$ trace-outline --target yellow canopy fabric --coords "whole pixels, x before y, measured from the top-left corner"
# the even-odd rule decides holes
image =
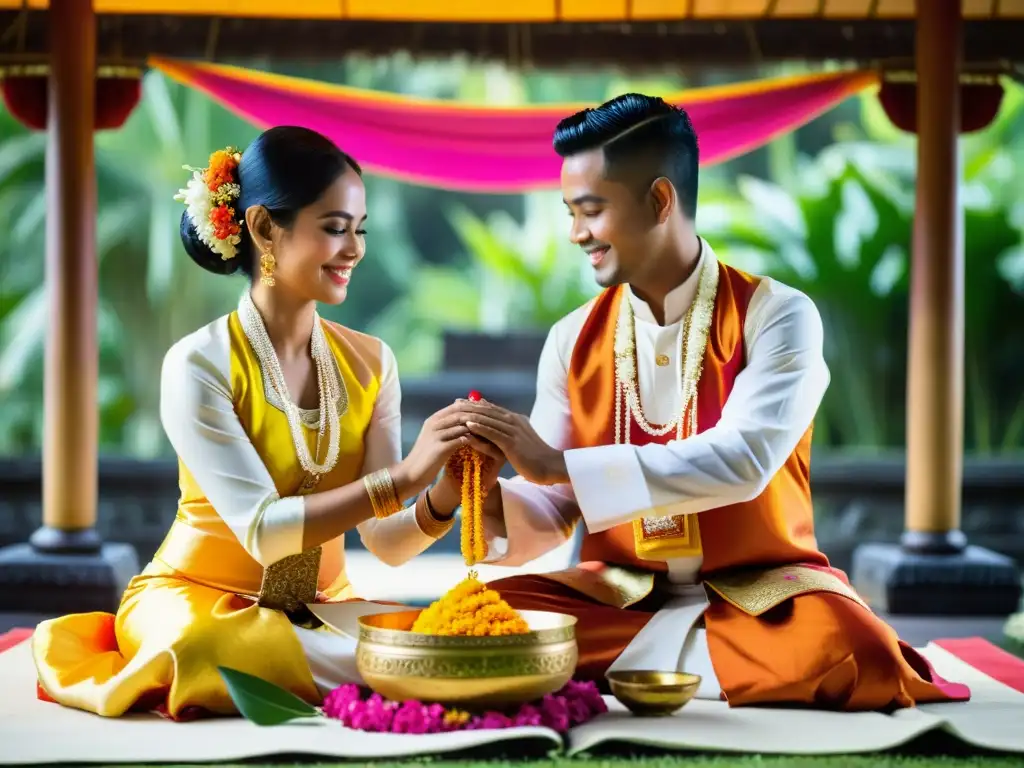
[[[444,22],[654,21],[824,18],[837,20],[908,19],[914,16],[915,0],[519,0],[515,3],[487,3],[476,0],[302,0],[287,2],[278,0],[94,0],[94,8],[101,14],[189,15],[248,18],[331,19]],[[962,0],[963,12],[966,19],[1024,19],[1024,0]],[[0,10],[47,9],[49,0],[0,0]]]

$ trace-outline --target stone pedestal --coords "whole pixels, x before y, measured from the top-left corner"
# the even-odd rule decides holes
[[[115,612],[129,580],[139,572],[139,564],[135,551],[129,544],[107,543],[91,553],[62,553],[44,552],[29,544],[19,544],[0,549],[0,612],[34,613],[51,615],[96,611]]]
[[[1011,558],[981,547],[967,546],[958,551],[934,553],[915,551],[905,544],[901,545],[891,544],[864,544],[854,552],[851,580],[858,593],[877,611],[896,615],[963,616],[1008,616],[1019,609],[1022,595],[1021,574],[1015,562]]]

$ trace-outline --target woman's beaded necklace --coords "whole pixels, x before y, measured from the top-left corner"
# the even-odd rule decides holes
[[[247,291],[240,301],[239,315],[245,334],[280,401],[288,423],[299,464],[308,475],[303,489],[315,487],[321,477],[331,472],[337,463],[340,447],[340,421],[338,406],[341,383],[328,346],[319,315],[315,311],[310,347],[317,375],[320,413],[315,455],[311,453],[302,430],[302,411],[291,398],[279,359],[267,332],[263,319]],[[322,463],[317,461],[325,434],[328,440],[327,455]]]

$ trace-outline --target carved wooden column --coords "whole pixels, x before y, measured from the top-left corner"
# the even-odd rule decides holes
[[[46,173],[47,219],[46,242],[46,280],[49,306],[45,365],[43,479],[43,526],[30,539],[35,547],[49,551],[98,551],[102,543],[96,531],[98,452],[98,345],[97,341],[98,267],[96,248],[96,182],[94,160],[94,122],[96,80],[95,19],[91,0],[63,0],[50,10],[51,58],[48,106]]]
[[[911,272],[907,406],[907,460],[904,546],[918,551],[944,553],[961,551],[967,542],[960,530],[963,448],[964,396],[964,213],[959,193],[961,175],[959,150],[962,17],[959,0],[931,0],[919,4],[917,43],[917,179]]]
[[[67,611],[114,610],[129,579],[139,570],[135,551],[126,544],[104,544],[96,530],[98,491],[98,346],[97,342],[98,272],[96,233],[97,202],[93,144],[96,77],[96,21],[91,0],[63,0],[51,3],[48,13],[50,58],[46,167],[47,224],[45,277],[49,304],[45,366],[43,476],[43,525],[30,538],[30,543],[0,550],[0,610],[47,615]]]
[[[962,483],[964,400],[964,213],[959,194],[960,83],[963,29],[961,0],[918,0],[916,27],[917,123],[917,171],[909,323],[905,529],[900,546],[864,545],[855,552],[852,577],[855,585],[874,608],[893,613],[946,615],[1009,614],[1016,610],[1021,596],[1020,576],[1013,561],[997,553],[968,545],[960,527]]]

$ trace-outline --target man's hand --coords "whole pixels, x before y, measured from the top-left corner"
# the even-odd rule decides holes
[[[486,401],[461,403],[461,411],[466,417],[465,423],[472,434],[489,441],[497,447],[520,476],[539,485],[552,485],[569,482],[564,456],[563,452],[548,445],[536,432],[526,417],[509,411]]]

